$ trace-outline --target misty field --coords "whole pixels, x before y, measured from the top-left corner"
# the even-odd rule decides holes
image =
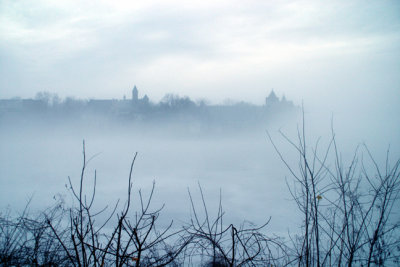
[[[273,125],[266,131],[259,127],[252,131],[224,132],[183,132],[173,128],[88,127],[15,125],[2,129],[1,164],[2,264],[46,264],[86,266],[98,265],[155,266],[171,265],[252,266],[280,265],[323,266],[348,264],[385,265],[397,262],[399,236],[397,211],[399,188],[399,165],[389,156],[385,167],[385,160],[376,160],[366,146],[340,151],[333,134],[309,144],[302,131],[295,133],[298,129]],[[32,246],[37,247],[36,252],[27,258],[21,257],[22,249],[29,251]],[[319,135],[318,131],[308,134],[312,137]],[[85,149],[82,142],[85,137]]]
[[[21,210],[31,196],[33,207],[43,207],[43,203],[47,203],[57,194],[68,195],[64,186],[68,180],[68,175],[75,182],[79,180],[82,161],[82,141],[85,137],[88,158],[94,156],[88,165],[86,172],[88,177],[93,177],[96,169],[98,182],[97,187],[100,205],[111,202],[125,195],[130,163],[135,152],[138,152],[134,173],[134,188],[148,192],[155,180],[156,190],[154,201],[157,205],[165,203],[164,216],[172,217],[176,220],[184,220],[189,211],[187,188],[197,188],[198,182],[203,186],[209,198],[208,203],[214,206],[218,204],[219,190],[222,189],[225,208],[229,210],[228,215],[240,222],[244,218],[256,222],[262,222],[270,216],[275,217],[270,225],[276,225],[278,229],[282,222],[289,221],[290,216],[282,209],[272,208],[277,204],[270,201],[278,199],[282,206],[290,207],[289,195],[286,187],[284,175],[280,172],[284,167],[268,142],[265,131],[227,136],[177,136],[164,130],[160,132],[144,133],[134,129],[127,131],[110,130],[75,132],[71,129],[31,129],[28,136],[24,130],[2,136],[1,161],[1,178],[4,185],[1,189],[1,201]]]

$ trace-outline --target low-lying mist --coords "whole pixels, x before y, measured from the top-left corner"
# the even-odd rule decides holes
[[[123,202],[127,190],[129,170],[134,154],[138,152],[133,172],[134,199],[138,197],[137,193],[140,188],[144,195],[149,194],[154,180],[155,192],[152,205],[157,208],[165,204],[162,214],[162,222],[168,224],[172,218],[177,225],[185,221],[190,213],[188,189],[200,204],[198,185],[202,187],[210,211],[216,213],[221,192],[223,206],[226,213],[226,220],[239,223],[245,220],[261,224],[272,218],[268,229],[275,233],[285,233],[299,223],[296,208],[288,189],[293,179],[289,171],[276,152],[268,136],[267,131],[287,162],[293,166],[298,166],[299,154],[284,137],[298,143],[298,131],[302,131],[303,113],[299,112],[278,116],[262,121],[236,120],[234,125],[210,124],[187,120],[175,120],[130,123],[92,115],[82,120],[48,121],[34,117],[17,120],[3,120],[0,135],[0,181],[2,185],[0,191],[1,209],[9,207],[13,210],[22,210],[29,201],[31,210],[43,209],[62,197],[67,202],[71,201],[71,194],[68,190],[68,176],[74,185],[78,185],[83,162],[82,141],[85,140],[88,163],[85,178],[85,188],[90,192],[96,169],[97,181],[96,193],[98,208],[115,203],[119,198]],[[304,123],[308,146],[314,146],[319,138],[319,149],[323,152],[329,144],[333,133],[335,133],[343,161],[350,160],[357,146],[365,141],[380,164],[384,163],[386,151],[391,142],[391,155],[399,155],[399,142],[393,138],[399,126],[389,124],[387,129],[378,129],[379,122],[369,125],[369,121],[352,121],[348,117],[316,112],[304,109]]]

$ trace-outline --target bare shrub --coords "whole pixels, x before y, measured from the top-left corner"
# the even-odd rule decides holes
[[[238,227],[224,222],[224,212],[222,206],[221,195],[220,198],[217,215],[214,219],[209,213],[201,186],[199,184],[199,189],[202,202],[203,215],[202,217],[197,209],[189,190],[189,194],[192,210],[192,216],[190,221],[184,228],[190,242],[185,249],[186,256],[192,261],[197,258],[205,266],[266,266],[271,264],[276,265],[281,265],[286,261],[285,249],[280,238],[277,237],[271,238],[262,233],[262,232],[268,224],[269,220],[264,224],[258,227],[246,221]]]
[[[312,148],[307,145],[303,115],[303,125],[302,130],[298,132],[298,141],[294,142],[281,132],[282,137],[292,146],[299,156],[299,163],[297,167],[291,166],[276,146],[270,135],[268,135],[277,152],[294,178],[293,186],[289,181],[288,185],[292,196],[303,216],[301,232],[296,234],[292,239],[292,262],[302,266],[341,266],[346,265],[369,266],[373,265],[382,266],[390,264],[397,265],[400,257],[400,227],[398,215],[393,208],[399,205],[400,175],[400,160],[395,161],[391,166],[388,151],[385,165],[380,167],[365,144],[358,148],[349,163],[345,165],[339,151],[334,132],[326,149],[321,151],[318,146],[319,140]]]
[[[118,211],[118,203],[111,209],[110,213],[102,223],[97,222],[98,215],[103,215],[108,207],[96,212],[92,211],[96,193],[96,172],[93,182],[93,186],[88,198],[84,188],[85,170],[88,162],[86,158],[85,146],[83,142],[83,165],[80,178],[80,184],[76,190],[69,178],[70,189],[78,205],[69,209],[68,217],[69,225],[66,230],[68,234],[60,233],[50,220],[47,223],[68,256],[70,265],[77,266],[162,266],[174,261],[180,251],[179,247],[164,249],[165,241],[177,233],[170,233],[171,224],[161,232],[156,230],[156,225],[161,209],[155,210],[150,209],[151,202],[154,190],[154,182],[150,195],[147,199],[143,199],[141,191],[138,192],[140,203],[136,206],[137,210],[131,220],[129,212],[133,204],[131,200],[132,192],[132,173],[137,153],[131,163],[127,191],[127,200],[122,209]]]
[[[61,246],[57,241],[52,231],[46,223],[50,220],[56,230],[60,228],[61,221],[64,211],[65,213],[62,200],[58,200],[57,204],[36,215],[29,214],[29,201],[21,215],[13,215],[9,210],[0,215],[0,266],[19,266],[23,265],[30,266],[62,266],[67,264],[67,256]]]

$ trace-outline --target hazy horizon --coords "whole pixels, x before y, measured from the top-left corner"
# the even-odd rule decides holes
[[[89,1],[20,1],[7,1],[0,2],[0,98],[9,98],[15,96],[30,98],[38,91],[56,92],[61,97],[75,96],[79,98],[121,98],[125,95],[129,96],[131,88],[136,84],[141,92],[158,102],[166,92],[188,96],[193,99],[206,98],[213,103],[221,103],[226,99],[241,100],[257,104],[263,103],[264,98],[273,87],[280,97],[284,94],[298,104],[304,101],[305,106],[323,108],[334,112],[355,107],[359,109],[380,111],[387,115],[400,111],[397,103],[400,96],[400,5],[397,1],[351,2],[337,0],[324,3],[312,0],[296,1],[252,1],[244,3],[233,1],[148,1],[144,3],[128,1],[101,1],[94,4]]]

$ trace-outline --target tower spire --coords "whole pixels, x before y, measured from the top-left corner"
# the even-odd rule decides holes
[[[132,100],[133,102],[137,102],[138,100],[138,90],[135,84],[134,87],[132,91]]]

